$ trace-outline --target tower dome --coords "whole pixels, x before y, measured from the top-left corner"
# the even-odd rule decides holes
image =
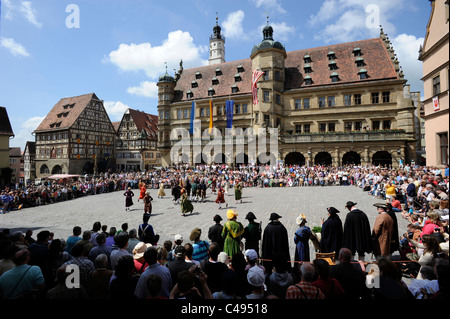
[[[167,71],[166,69],[166,73],[160,76],[159,78],[159,82],[175,82],[175,81],[174,77],[173,77],[167,73]]]
[[[251,56],[257,52],[261,50],[268,49],[272,48],[277,49],[284,51],[286,51],[284,45],[281,43],[273,39],[273,30],[272,26],[268,25],[266,25],[263,29],[262,31],[263,35],[263,40],[258,44],[254,46],[251,52]]]

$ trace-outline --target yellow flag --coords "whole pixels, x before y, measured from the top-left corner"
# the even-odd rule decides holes
[[[210,100],[210,115],[209,130],[209,134],[213,133],[212,132],[213,124],[213,111],[212,100]]]

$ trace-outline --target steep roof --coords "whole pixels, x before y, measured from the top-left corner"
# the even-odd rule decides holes
[[[14,135],[10,121],[8,115],[6,108],[0,106],[0,135],[13,136],[15,136]]]
[[[129,110],[130,116],[131,116],[136,126],[138,131],[142,132],[143,129],[147,134],[147,137],[153,140],[157,140],[158,138],[158,131],[157,127],[158,121],[158,116],[146,113],[138,110],[130,109]]]
[[[37,132],[41,131],[52,130],[57,130],[66,129],[70,128],[89,104],[92,99],[98,99],[94,93],[87,94],[73,97],[62,98],[52,109],[38,127],[35,131]]]
[[[27,141],[26,144],[24,152],[28,148],[29,151],[27,151],[31,154],[35,154],[36,152],[36,142],[32,141]]]
[[[381,38],[369,39],[339,44],[335,44],[319,47],[288,52],[285,62],[285,90],[299,89],[311,87],[339,85],[349,83],[379,80],[394,80],[399,78],[392,61]],[[173,102],[186,101],[208,98],[208,89],[214,89],[214,97],[233,97],[242,94],[251,94],[252,62],[249,58],[242,60],[234,61],[183,70],[175,86],[175,96]],[[331,73],[337,73],[339,82],[331,82]],[[310,76],[312,80],[312,85],[306,85],[304,80],[305,76]],[[366,72],[367,78],[361,80],[358,73],[362,70]],[[238,93],[231,93],[231,85],[236,85],[239,89]],[[309,63],[312,73],[305,73],[304,67]],[[328,54],[334,52],[335,59],[329,61]],[[361,56],[354,56],[354,49],[361,51]],[[330,70],[330,63],[337,66],[337,70]],[[307,63],[303,58],[308,55],[312,61]],[[235,75],[241,76],[241,81],[235,82]],[[357,66],[356,60],[363,61],[363,66]],[[243,67],[243,72],[239,73],[237,69],[238,65]],[[193,98],[186,97],[189,91],[193,93]],[[212,82],[215,77],[219,81],[215,86]],[[201,74],[201,79],[196,79],[196,74]],[[222,75],[215,75],[219,68]],[[197,87],[191,86],[195,80]]]

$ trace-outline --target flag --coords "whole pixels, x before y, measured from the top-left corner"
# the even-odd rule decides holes
[[[192,104],[190,118],[190,128],[189,130],[190,134],[193,134],[193,129],[195,114],[195,101],[193,101]]]
[[[255,70],[252,75],[252,93],[253,103],[254,105],[258,104],[257,87],[257,82],[260,78],[260,77],[264,75],[265,72],[259,71],[260,70]]]
[[[432,100],[433,102],[433,107],[434,111],[436,111],[440,110],[439,99],[436,95],[435,98],[434,96]]]
[[[234,100],[227,100],[226,103],[226,112],[227,124],[227,128],[232,128],[233,118]]]
[[[209,130],[209,134],[213,133],[212,132],[213,124],[213,109],[212,100],[210,100],[210,107],[209,105],[210,109],[210,115]]]

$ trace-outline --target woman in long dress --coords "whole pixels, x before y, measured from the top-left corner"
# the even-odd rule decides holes
[[[132,199],[134,195],[135,194],[131,191],[131,187],[128,187],[127,191],[124,194],[125,198],[126,196],[125,203],[126,211],[129,211],[131,206],[134,204]]]
[[[239,200],[241,204],[242,202],[242,183],[240,181],[236,184],[235,189],[235,198],[237,204]]]
[[[162,180],[160,183],[159,189],[157,194],[158,198],[163,198],[165,195],[164,187],[164,183]]]
[[[140,199],[144,199],[146,192],[147,191],[145,183],[142,183],[139,189],[140,189],[140,194],[138,199],[138,203]]]
[[[188,197],[185,189],[183,188],[181,191],[181,208],[182,216],[184,216],[188,213],[192,214],[194,208],[191,201],[190,201]]]

